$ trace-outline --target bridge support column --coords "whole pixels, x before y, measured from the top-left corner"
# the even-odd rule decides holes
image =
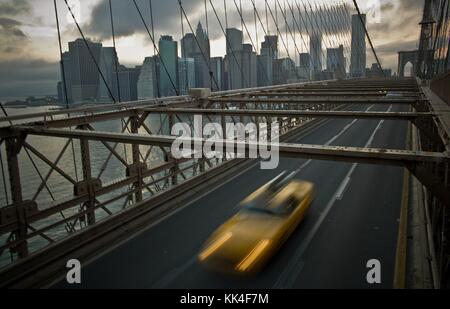
[[[96,223],[95,210],[95,194],[94,190],[95,190],[94,182],[92,176],[91,162],[89,142],[87,139],[81,138],[80,141],[81,157],[83,176],[85,186],[85,190],[87,190],[88,197],[88,201],[84,205],[88,211],[86,215],[88,225],[93,225]],[[87,129],[85,126],[83,129]]]
[[[138,179],[133,185],[133,187],[136,191],[134,195],[135,202],[142,202],[143,198],[142,190],[143,186],[142,167],[142,163],[140,159],[140,146],[133,143],[132,148],[132,154],[133,166],[137,166],[137,173]],[[141,126],[139,117],[140,116],[136,115],[131,118],[131,134],[138,134],[140,126]]]
[[[17,252],[19,258],[24,258],[28,256],[28,244],[26,239],[28,230],[27,219],[26,213],[23,201],[21,182],[18,158],[18,154],[20,153],[22,146],[22,141],[18,138],[8,138],[5,142],[6,148],[10,185],[13,206],[14,204],[17,219],[18,227],[14,234],[15,238],[19,240],[18,245],[14,248]]]

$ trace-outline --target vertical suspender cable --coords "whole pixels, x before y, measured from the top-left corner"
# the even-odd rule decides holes
[[[61,36],[58,11],[56,0],[54,0],[54,5],[56,22],[57,28],[59,47],[60,55],[60,59],[64,88],[65,96],[66,108],[69,109],[68,91],[65,71],[65,67],[63,59],[63,53]],[[74,163],[74,167],[75,177],[78,182],[78,173],[77,162],[75,153],[75,149],[73,139],[71,141],[72,158]],[[70,117],[70,114],[67,115]]]
[[[111,25],[112,36],[114,52],[115,60],[114,58],[115,64],[115,68],[116,72],[115,73],[117,88],[118,101],[120,104],[121,100],[121,95],[120,86],[118,64],[118,56],[116,46],[115,34],[115,30],[113,18],[113,13],[111,0],[109,0],[110,19]]]
[[[153,43],[154,55],[153,59],[154,65],[155,74],[157,90],[157,97],[160,98],[161,96],[160,90],[159,71],[157,67],[157,65],[158,59],[156,58],[158,54],[158,53],[156,49],[156,44]],[[153,38],[155,37],[154,28],[154,22],[153,11],[152,0],[149,0],[150,15],[151,21],[151,30]]]

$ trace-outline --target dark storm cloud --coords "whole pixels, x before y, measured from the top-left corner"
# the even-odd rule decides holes
[[[28,42],[28,38],[20,28],[22,23],[16,20],[10,18],[4,17],[0,17],[0,53],[4,53],[9,54],[17,53],[23,45]]]
[[[31,6],[28,0],[11,0],[7,1],[3,0],[0,0],[0,15],[3,16],[16,16],[22,14],[26,14],[31,12]]]
[[[348,24],[344,22],[339,12],[329,4],[310,7],[296,6],[293,2],[291,7],[287,6],[284,14],[284,1],[276,3],[276,11],[273,1],[268,14],[270,31],[275,34],[277,30],[273,20],[278,19],[279,31],[284,34],[287,30],[286,20],[291,31],[298,33],[298,28],[305,34],[319,29],[324,33],[330,34],[348,31]],[[112,0],[116,37],[126,37],[137,33],[146,35],[146,30],[140,18],[132,0]],[[168,34],[179,38],[181,33],[179,4],[177,0],[167,0],[163,1],[153,1],[153,9],[156,40],[160,34]],[[108,0],[103,0],[93,9],[90,19],[90,23],[85,26],[89,35],[100,40],[111,38],[111,29]],[[188,17],[190,24],[185,20],[184,29],[185,33],[191,32],[190,26],[195,31],[198,21],[202,22],[205,29],[205,9],[203,1],[195,0],[184,0],[182,3]],[[215,12],[207,0],[209,24],[209,35],[211,40],[221,39],[224,35],[215,13],[217,13],[223,28],[225,28],[224,9],[222,1],[213,1]],[[238,11],[240,7],[239,1],[229,0],[227,4],[227,14],[229,27],[241,28],[241,18]],[[242,16],[249,30],[253,32],[255,19],[252,3],[244,0],[242,8]],[[151,27],[149,5],[149,0],[136,0],[149,28]],[[259,7],[258,12],[262,22],[266,28],[265,10]],[[303,19],[299,18],[299,8],[302,12]],[[260,27],[260,22],[257,18],[258,27]],[[244,27],[245,37],[247,34]]]
[[[115,30],[117,37],[124,37],[132,35],[136,33],[146,33],[146,30],[140,17],[132,0],[112,0],[113,11]],[[176,34],[180,33],[180,14],[178,0],[167,0],[161,1],[152,1],[155,29],[156,33]],[[94,7],[91,16],[91,21],[86,27],[89,34],[100,39],[107,39],[111,38],[111,29],[109,9],[109,5],[107,0],[102,0],[99,4]],[[149,28],[151,27],[150,20],[150,9],[148,0],[135,0]],[[188,14],[196,12],[203,7],[203,1],[193,0],[183,0],[183,5]],[[198,24],[192,21],[194,28]]]
[[[23,61],[25,60],[16,60],[14,61],[6,61],[0,62],[0,97],[7,97],[20,96],[35,95],[56,94],[56,85],[59,74],[58,63],[52,63],[41,60]]]

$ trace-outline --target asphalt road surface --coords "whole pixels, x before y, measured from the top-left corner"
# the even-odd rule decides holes
[[[277,170],[261,170],[258,164],[211,192],[142,233],[138,236],[82,268],[82,284],[77,288],[392,288],[397,238],[404,172],[403,168],[310,160],[282,158]],[[304,221],[259,275],[245,279],[232,278],[205,271],[195,260],[202,245],[212,232],[238,211],[237,204],[248,195],[285,170],[297,172],[297,178],[313,182],[316,186],[317,196]],[[309,133],[299,138],[297,143],[404,149],[408,122],[398,121],[358,120],[329,120]],[[367,271],[366,264],[371,258],[381,261],[381,284],[371,285],[366,282]],[[391,111],[407,111],[405,106],[373,105],[352,106],[352,110]],[[69,287],[61,282],[54,287]]]

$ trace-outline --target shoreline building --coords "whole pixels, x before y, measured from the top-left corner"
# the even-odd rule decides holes
[[[68,57],[70,57],[70,65],[68,69],[68,74],[70,74],[71,92],[72,103],[83,103],[96,102],[98,95],[100,77],[97,68],[83,39],[78,39],[69,43],[69,48]],[[96,62],[99,63],[102,49],[102,43],[95,43],[91,41],[87,41],[87,42]]]
[[[151,57],[146,57],[142,66],[138,80],[137,87],[138,96],[138,100],[141,100],[157,98],[159,96],[158,91],[158,75],[157,73],[159,66],[158,56],[153,56]]]

